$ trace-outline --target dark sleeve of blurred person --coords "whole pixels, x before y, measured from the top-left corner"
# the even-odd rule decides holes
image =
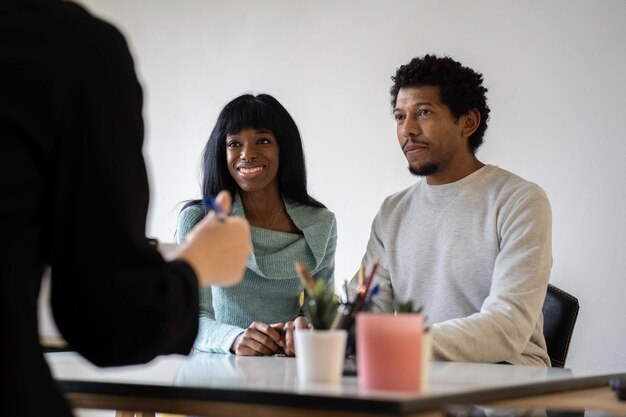
[[[0,275],[2,290],[2,415],[70,415],[70,411],[52,379],[39,345],[37,325],[37,300],[43,269],[51,265],[51,301],[55,322],[70,347],[100,366],[147,362],[159,354],[188,353],[196,335],[198,323],[198,292],[195,274],[185,262],[166,262],[144,236],[149,196],[147,177],[143,156],[142,94],[125,39],[114,27],[95,18],[74,4],[51,0],[2,0],[0,7]]]

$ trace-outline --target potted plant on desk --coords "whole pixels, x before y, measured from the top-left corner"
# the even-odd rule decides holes
[[[301,383],[325,383],[336,384],[340,383],[343,370],[347,332],[341,329],[330,329],[336,315],[338,304],[337,298],[332,289],[327,289],[321,280],[316,282],[305,267],[299,262],[294,263],[299,276],[305,287],[306,295],[303,307],[305,315],[311,326],[311,329],[295,329],[295,344],[298,378]]]

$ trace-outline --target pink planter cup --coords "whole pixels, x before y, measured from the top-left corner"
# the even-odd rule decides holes
[[[357,368],[359,387],[366,389],[409,391],[420,391],[422,379],[422,355],[424,320],[422,314],[397,314],[359,313],[356,318]]]

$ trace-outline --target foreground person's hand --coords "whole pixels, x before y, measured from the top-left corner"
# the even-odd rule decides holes
[[[200,286],[218,285],[227,286],[236,284],[242,279],[246,266],[248,257],[252,249],[248,222],[244,218],[224,216],[223,221],[219,219],[215,212],[211,212],[193,228],[186,237],[186,242],[181,248],[177,257],[187,262],[195,272]],[[229,192],[223,191],[218,194],[216,201],[221,207],[224,213],[230,213],[232,202]]]

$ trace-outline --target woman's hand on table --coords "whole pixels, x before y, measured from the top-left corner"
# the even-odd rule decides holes
[[[259,321],[255,321],[242,333],[235,339],[231,348],[231,352],[237,355],[250,356],[259,356],[272,355],[281,351],[284,346],[282,331],[285,324],[279,323],[269,325]]]
[[[285,323],[283,331],[284,341],[284,353],[288,356],[296,356],[294,341],[294,333],[295,329],[307,329],[311,328],[311,326],[304,316],[300,316],[292,321]]]

